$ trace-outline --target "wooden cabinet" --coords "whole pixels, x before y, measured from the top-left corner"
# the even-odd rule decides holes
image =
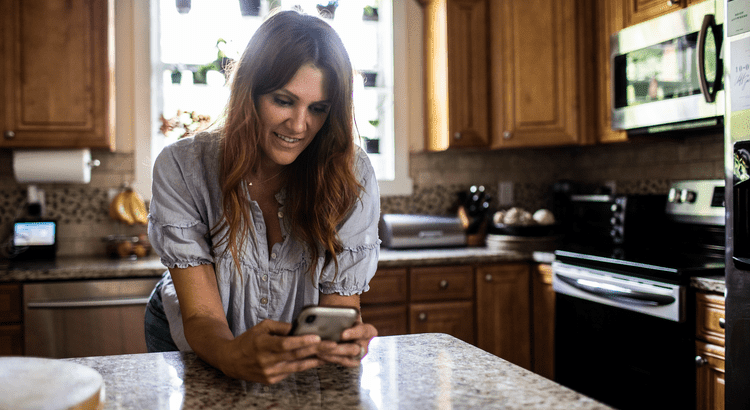
[[[0,93],[2,100],[0,119],[3,135],[0,139],[0,148],[99,148],[114,149],[114,0],[0,0],[3,10],[0,45]]]
[[[473,267],[469,265],[457,265],[455,266],[428,266],[392,269],[379,269],[370,283],[370,290],[361,295],[361,309],[363,321],[375,325],[380,336],[416,333],[446,333],[472,344],[476,344],[474,314],[474,284]]]
[[[433,151],[465,147],[486,147],[489,143],[488,42],[488,0],[420,0],[424,8],[424,77],[426,110],[425,114],[426,148]]]
[[[23,355],[23,350],[22,308],[22,291],[21,284],[11,283],[9,284],[0,284],[0,356],[13,355]]]
[[[630,0],[607,0],[595,2],[596,23],[595,30],[597,40],[596,44],[597,96],[597,140],[602,143],[621,142],[627,140],[627,132],[619,130],[612,130],[611,125],[613,97],[611,83],[611,59],[610,36],[625,28],[624,15],[624,2]]]
[[[552,279],[553,273],[552,266],[548,264],[539,264],[532,267],[531,276],[532,298],[531,297],[532,315],[532,371],[547,378],[554,380],[554,338],[555,316],[555,293],[552,286]]]
[[[719,295],[699,292],[696,296],[696,362],[698,367],[696,375],[696,401],[698,410],[717,410],[724,409],[725,365],[725,347],[724,324],[725,302],[724,297]]]
[[[408,298],[407,279],[407,269],[380,269],[370,282],[370,290],[362,294],[360,299],[361,307],[361,314],[364,322],[374,325],[378,331],[378,336],[384,336],[408,334],[407,302]]]
[[[474,283],[472,266],[466,265],[460,266],[445,266],[412,268],[410,272],[410,299],[409,314],[410,322],[409,329],[410,333],[446,333],[472,344],[476,343],[474,331]]]
[[[586,144],[594,139],[594,84],[591,80],[594,72],[594,38],[592,34],[593,4],[592,0],[542,0],[524,1],[504,0],[490,2],[489,17],[492,29],[490,33],[491,99],[491,148],[498,148]]]
[[[687,5],[687,0],[625,0],[624,4],[625,20],[625,27],[630,26],[680,9]]]
[[[528,264],[479,265],[476,270],[477,298],[477,346],[491,353],[527,369],[531,369],[530,290],[530,270]]]

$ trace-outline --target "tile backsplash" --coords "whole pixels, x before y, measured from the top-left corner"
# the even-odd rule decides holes
[[[552,184],[561,179],[596,184],[613,183],[617,193],[666,193],[671,181],[689,179],[723,179],[723,134],[688,138],[657,138],[597,146],[521,149],[495,151],[465,150],[431,153],[413,153],[410,157],[410,173],[414,183],[413,195],[382,197],[381,212],[444,215],[455,205],[458,192],[465,191],[472,185],[484,185],[487,192],[496,200],[499,182],[510,182],[513,188],[513,205],[532,210],[551,207]],[[137,234],[146,232],[145,226],[128,226],[108,218],[110,195],[132,180],[134,172],[134,159],[132,154],[92,151],[92,157],[100,160],[101,165],[93,170],[91,183],[86,185],[62,184],[38,184],[46,193],[47,216],[58,219],[59,255],[72,256],[104,255],[103,238],[111,234]],[[0,245],[6,246],[10,238],[12,222],[22,209],[26,196],[26,186],[17,184],[13,177],[11,151],[0,149]]]

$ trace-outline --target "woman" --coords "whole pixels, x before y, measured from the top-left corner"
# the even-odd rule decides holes
[[[320,18],[288,10],[270,15],[251,39],[234,72],[224,125],[217,131],[181,140],[165,148],[155,163],[148,232],[151,242],[168,270],[154,290],[146,314],[146,339],[150,351],[193,350],[198,356],[231,377],[272,384],[293,373],[329,363],[357,367],[377,329],[361,322],[342,333],[342,342],[321,341],[316,335],[288,336],[293,317],[306,305],[359,307],[359,294],[369,289],[368,283],[376,271],[380,242],[378,238],[379,194],[374,171],[366,155],[354,145],[352,111],[353,75],[348,55],[337,33]]]

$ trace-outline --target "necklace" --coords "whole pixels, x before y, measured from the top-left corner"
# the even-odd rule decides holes
[[[258,184],[262,184],[271,180],[275,178],[285,171],[286,168],[283,168],[280,172],[265,180],[256,183]],[[248,186],[253,186],[253,182],[248,182]]]

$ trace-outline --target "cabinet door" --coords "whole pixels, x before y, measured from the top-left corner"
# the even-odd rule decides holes
[[[627,141],[627,135],[626,131],[616,131],[611,128],[612,106],[612,77],[610,41],[610,36],[624,28],[624,9],[623,2],[631,0],[606,0],[595,2],[596,22],[596,31],[597,78],[598,80],[597,87],[598,141],[605,143]]]
[[[478,267],[476,273],[477,331],[477,346],[491,353],[527,369],[531,370],[531,352],[530,329],[531,316],[530,307],[530,289],[529,266],[525,264],[485,265]]]
[[[407,273],[406,269],[379,269],[369,283],[370,289],[362,294],[360,298],[361,305],[378,304],[406,302],[407,298]]]
[[[469,299],[473,298],[474,292],[474,283],[473,270],[471,266],[466,265],[462,266],[448,266],[422,267],[412,268],[410,274],[410,296],[412,302],[419,301],[432,301],[458,299]]]
[[[595,88],[591,80],[593,73],[593,3],[589,0],[531,0],[525,1],[504,0],[490,2],[490,21],[496,26],[490,33],[492,128],[491,148],[587,144],[594,133],[593,109]]]
[[[23,334],[21,325],[0,325],[0,356],[7,356],[12,355],[16,356],[23,355]]]
[[[631,26],[658,16],[666,14],[679,9],[685,7],[687,0],[625,0],[624,6],[625,16],[625,26]]]
[[[408,330],[408,319],[407,306],[404,304],[396,305],[383,305],[379,306],[375,305],[362,306],[361,311],[363,322],[373,325],[378,330],[378,336],[386,336],[407,334]]]
[[[696,375],[696,410],[723,410],[725,402],[725,355],[724,348],[718,346],[700,342],[696,342],[696,353],[699,357],[699,365]]]
[[[411,304],[409,308],[410,329],[410,333],[446,333],[471,344],[475,344],[473,312],[474,309],[472,301],[455,301],[451,302],[427,303]]]
[[[458,147],[487,147],[489,142],[487,28],[487,0],[420,0],[424,6],[425,93],[427,149],[435,151]]]
[[[696,334],[697,338],[719,346],[725,346],[725,332],[723,323],[725,319],[725,298],[721,295],[698,292],[696,294]]]
[[[532,371],[550,379],[554,379],[554,329],[555,307],[555,293],[552,287],[552,266],[547,264],[539,264],[532,271],[532,319],[533,327]]]
[[[0,0],[4,12],[2,19],[2,66],[0,70],[3,93],[0,120],[3,136],[0,140],[0,148],[114,148],[114,91],[114,79],[113,74],[114,46],[113,2],[96,0]]]

